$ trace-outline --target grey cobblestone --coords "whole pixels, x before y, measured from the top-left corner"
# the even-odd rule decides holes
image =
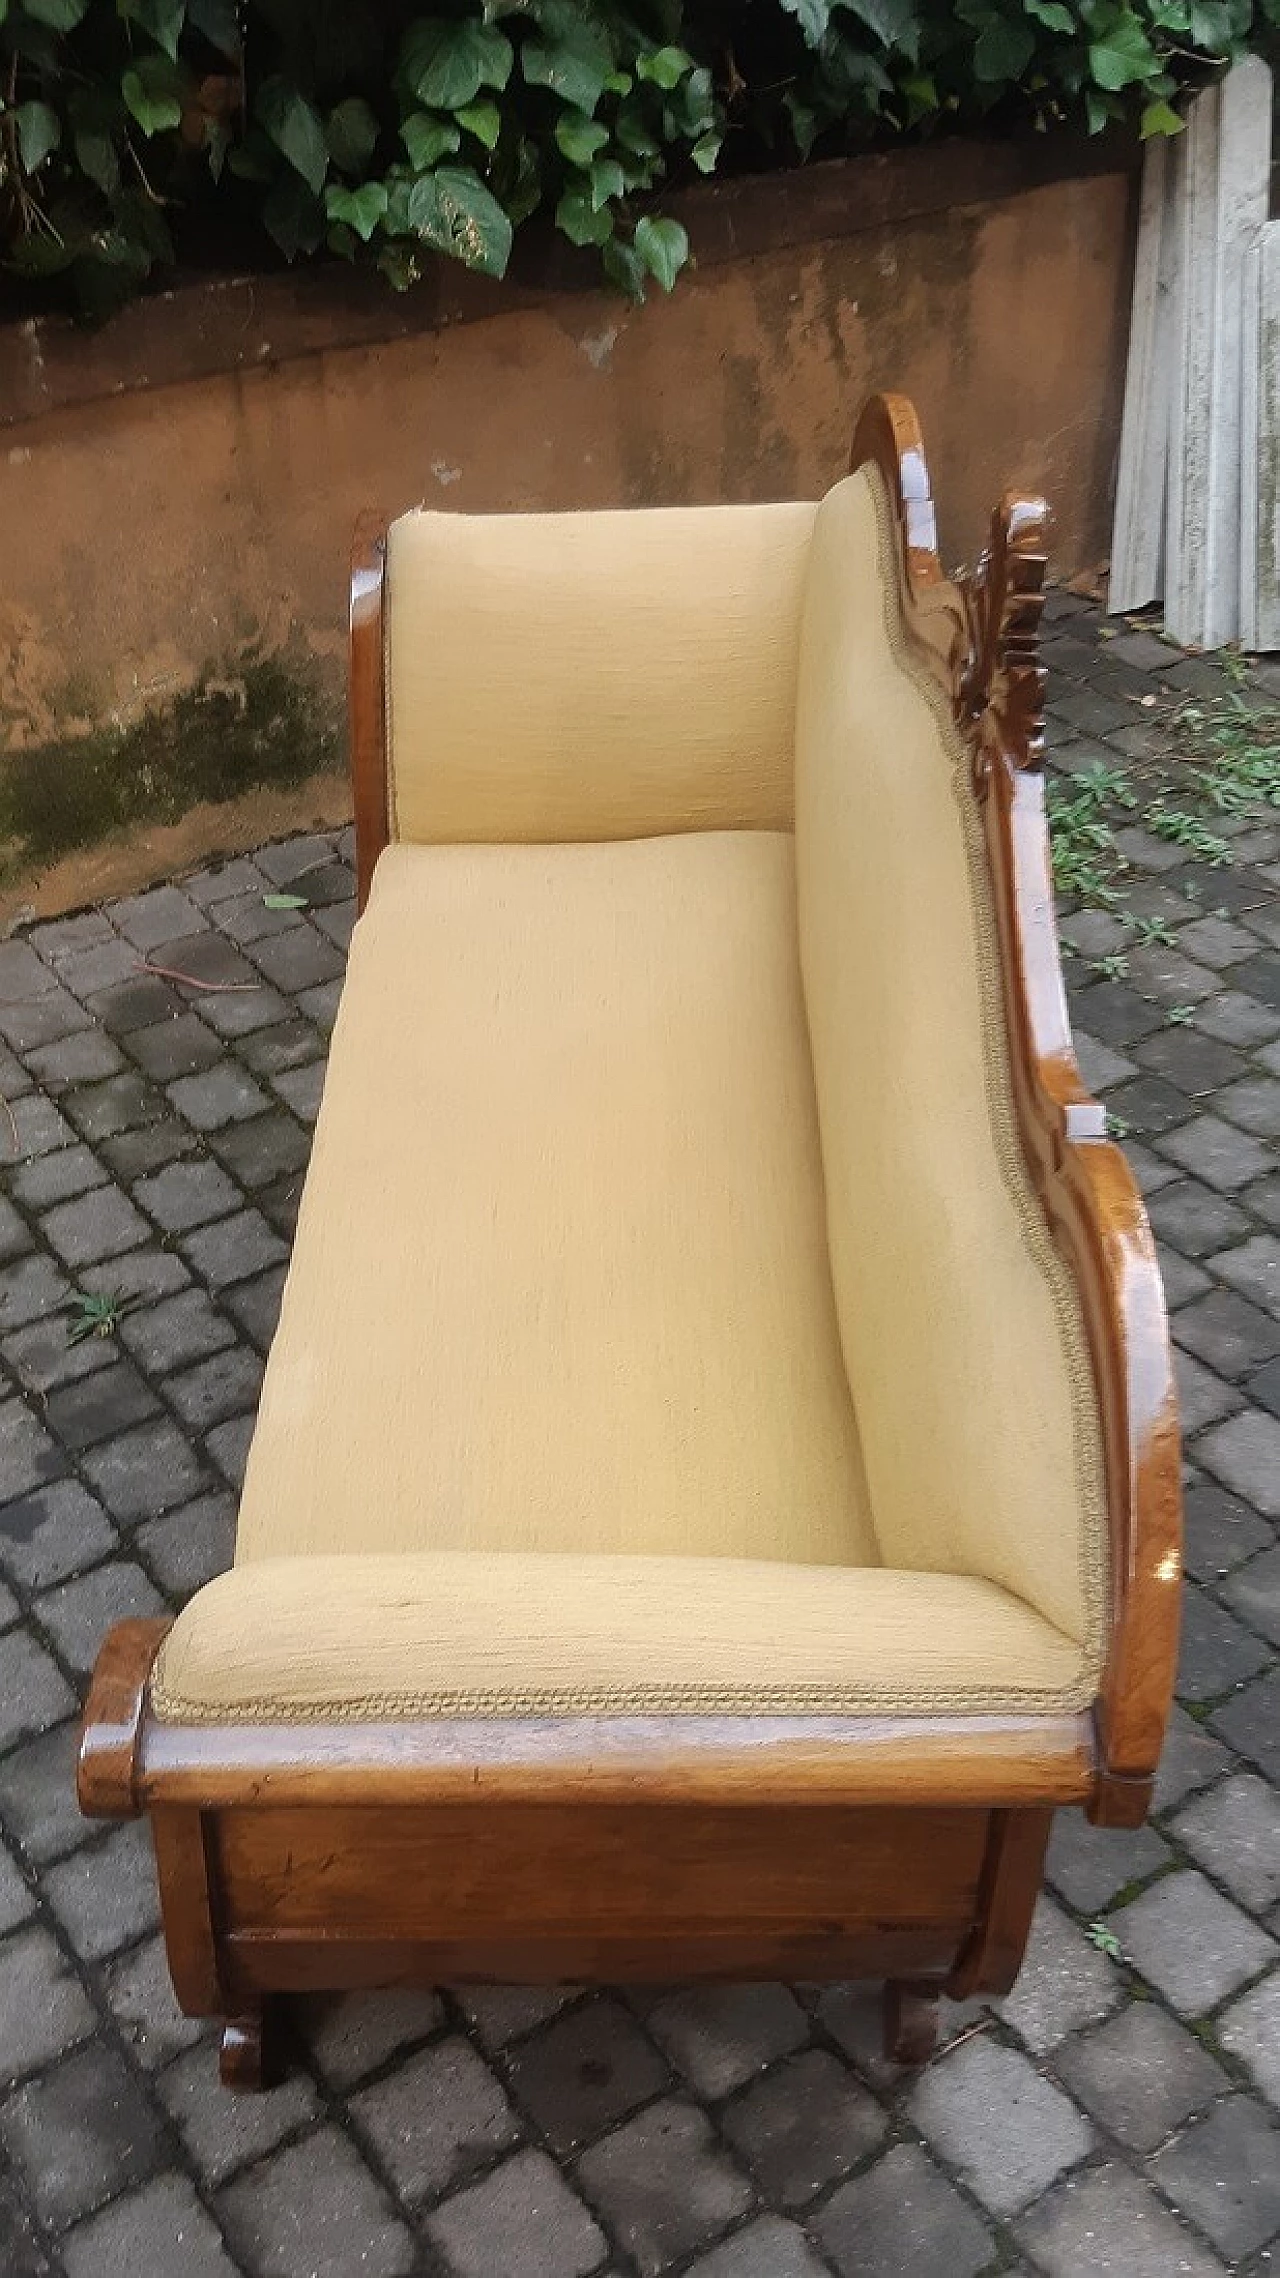
[[[1280,1900],[1280,1798],[1261,1778],[1244,1773],[1224,1781],[1191,1802],[1172,1823],[1173,1834],[1209,1873],[1226,1885],[1237,1902],[1255,1914],[1264,1914]]]
[[[808,2020],[791,1993],[780,1984],[697,1988],[670,1996],[659,2003],[649,2017],[650,2028],[674,2064],[700,2095],[718,2098],[739,2087],[769,2063],[802,2047],[808,2037]]]
[[[1205,2107],[1230,2086],[1226,2075],[1198,2040],[1152,2003],[1133,2003],[1094,2033],[1072,2043],[1057,2059],[1058,2077],[1086,2111],[1114,2136],[1140,2154],[1150,2153],[1192,2114]]]
[[[1275,1941],[1213,1888],[1201,1874],[1187,1870],[1163,1878],[1108,1920],[1128,1959],[1183,2015],[1198,2016],[1213,2007],[1278,1956]]]
[[[1180,2135],[1151,2161],[1151,2173],[1176,2206],[1196,2223],[1224,2256],[1235,2262],[1264,2245],[1280,2228],[1280,2129],[1262,2107],[1250,2099],[1231,2099]]]
[[[943,2178],[918,2146],[904,2143],[891,2150],[868,2171],[840,2187],[813,2221],[813,2230],[840,2278],[920,2278],[973,2278],[993,2260],[993,2239],[957,2190]]]
[[[0,2137],[25,2181],[39,2218],[56,2231],[102,2203],[108,2196],[143,2180],[153,2172],[163,2151],[158,2119],[121,2059],[104,2045],[94,2043],[81,2049],[19,2088],[0,2108]]]
[[[44,1589],[89,1565],[118,1547],[117,1534],[99,1503],[76,1480],[66,1479],[38,1489],[0,1509],[0,1567],[30,1591]]]
[[[790,2209],[800,2209],[818,2193],[859,2165],[883,2138],[888,2120],[882,2108],[833,2056],[821,2049],[810,2049],[775,2066],[723,2110],[720,2128],[770,2199]]]
[[[484,2180],[459,2194],[429,2218],[425,2227],[451,2278],[489,2278],[500,2269],[506,2278],[586,2278],[600,2269],[606,2246],[601,2230],[544,2153],[529,2149],[506,2162]]]
[[[159,2177],[135,2195],[120,2201],[69,2234],[60,2249],[68,2278],[148,2278],[181,2271],[182,2278],[237,2278],[215,2224],[198,2201],[190,2185],[171,2177]]]
[[[275,2155],[251,2176],[229,2187],[218,2204],[235,2252],[264,2278],[352,2278],[408,2278],[415,2258],[412,2236],[348,2140],[334,2129],[328,2127]]]
[[[31,1926],[0,1944],[0,2088],[7,2088],[87,2038],[96,2028],[95,2011],[53,1937],[43,1927]]]
[[[683,2101],[665,2100],[655,2103],[587,2151],[578,2162],[577,2175],[584,2194],[646,2278],[652,2278],[674,2260],[708,2244],[746,2212],[752,2203],[751,2185],[716,2142],[705,2114]]]
[[[454,2036],[409,2058],[395,2075],[353,2095],[349,2109],[405,2200],[435,2199],[519,2142],[523,2130],[494,2071],[466,2039]]]
[[[1034,2200],[1066,2170],[1086,2157],[1094,2145],[1094,2131],[1083,2115],[1018,2052],[981,2038],[970,2039],[923,2072],[908,2105],[912,2120],[985,2206],[998,2216],[1008,2217]]]
[[[1280,2105],[1280,1972],[1275,1972],[1232,2004],[1219,2020],[1220,2044],[1248,2070],[1256,2086],[1274,2108]]]
[[[80,1675],[87,1676],[107,1629],[120,1619],[161,1615],[166,1609],[141,1567],[123,1557],[111,1560],[74,1580],[68,1581],[36,1601],[35,1611],[67,1666]]]
[[[1135,2278],[1222,2278],[1223,2266],[1180,2228],[1152,2192],[1137,2176],[1117,2167],[1104,2167],[1066,2182],[1023,2223],[1020,2234],[1048,2278]]]
[[[320,2108],[314,2085],[298,2072],[268,2094],[227,2096],[219,2081],[216,2061],[209,2047],[199,2043],[158,2074],[157,2088],[202,2182],[212,2189],[319,2118]]]

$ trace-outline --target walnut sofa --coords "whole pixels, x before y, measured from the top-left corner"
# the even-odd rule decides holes
[[[361,903],[291,1268],[245,1481],[234,1564],[167,1625],[125,1622],[105,1642],[86,1711],[79,1789],[87,1812],[151,1816],[173,1980],[184,2009],[224,2019],[223,2077],[262,2079],[264,2002],[276,1991],[436,1979],[869,1974],[887,1979],[889,2047],[924,2054],[937,1991],[1007,1990],[1020,1963],[1054,1806],[1129,1827],[1145,1813],[1171,1692],[1179,1584],[1178,1438],[1161,1290],[1142,1205],[1073,1062],[1057,963],[1038,763],[1043,508],[1007,499],[976,577],[943,580],[916,420],[902,398],[875,398],[860,421],[851,474],[816,505],[484,518],[418,512],[359,535],[353,582],[352,711]]]

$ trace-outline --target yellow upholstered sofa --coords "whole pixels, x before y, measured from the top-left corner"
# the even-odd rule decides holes
[[[891,2044],[919,2054],[936,1988],[1007,1985],[1020,1958],[1054,1804],[1130,1824],[1144,1812],[1171,1685],[1178,1579],[1177,1436],[1159,1285],[1141,1204],[1071,1059],[1054,946],[1038,774],[1041,513],[1008,501],[977,579],[943,581],[913,415],[892,397],[867,406],[849,475],[816,505],[478,518],[418,511],[360,539],[353,590],[352,710],[362,898],[291,1266],[244,1485],[234,1563],[171,1626],[125,1625],[106,1644],[87,1713],[80,1788],[87,1809],[152,1813],[174,1981],[187,2008],[224,2016],[227,2077],[258,2076],[263,1998],[274,1989],[436,1975],[881,1973],[892,1982]]]

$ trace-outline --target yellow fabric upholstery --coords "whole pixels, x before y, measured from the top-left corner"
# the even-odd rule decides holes
[[[1011,1101],[985,855],[964,756],[892,639],[889,564],[882,556],[877,477],[862,471],[827,495],[817,516],[803,627],[797,718],[796,846],[800,947],[818,1101],[835,1297],[881,1555],[886,1566],[984,1575],[1030,1603],[1098,1660],[1105,1570],[1102,1490],[1095,1403],[1075,1287],[1051,1243],[1021,1155]]]
[[[734,832],[584,846],[391,847],[379,862],[369,910],[356,929],[278,1335],[270,1357],[241,1509],[236,1559],[343,1551],[437,1549],[662,1552],[852,1565],[876,1558],[829,1280],[816,1121],[798,968],[790,835]]]
[[[411,842],[606,840],[675,831],[791,825],[798,631],[813,506],[787,505],[545,515],[468,516],[417,511],[393,523],[388,538],[388,735],[392,837]]]
[[[164,1646],[152,1685],[152,1706],[166,1720],[350,1719],[472,1712],[808,1710],[822,1712],[974,1706],[1011,1711],[1079,1706],[1087,1698],[1079,1649],[1016,1599],[976,1578],[721,1559],[428,1553],[256,1561],[211,1583],[180,1617]]]

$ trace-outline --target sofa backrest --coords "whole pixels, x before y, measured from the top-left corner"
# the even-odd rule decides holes
[[[867,467],[829,492],[816,514],[802,630],[796,741],[796,860],[801,963],[817,1092],[834,1292],[881,1556],[887,1566],[978,1574],[1011,1590],[1095,1654],[1100,1650],[1106,1582],[1103,1487],[1096,1400],[1075,1286],[1052,1242],[1020,1148],[1012,1097],[983,827],[961,739],[902,646],[893,539],[881,478]]]
[[[387,683],[389,804],[392,837],[414,842],[615,839],[697,828],[787,828],[791,824],[796,671],[805,569],[815,510],[809,503],[647,511],[477,516],[417,511],[390,525],[387,562]]]

